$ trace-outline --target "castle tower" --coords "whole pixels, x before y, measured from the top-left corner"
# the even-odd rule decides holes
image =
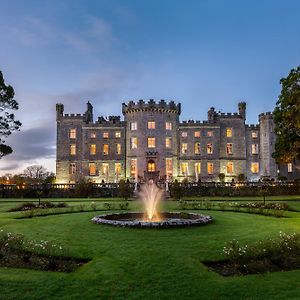
[[[208,121],[211,123],[214,123],[216,120],[216,115],[217,115],[215,111],[215,108],[213,107],[211,107],[207,114]]]
[[[180,103],[176,104],[172,101],[168,103],[163,100],[157,103],[152,99],[147,102],[141,100],[136,103],[132,101],[127,104],[123,103],[122,108],[126,125],[126,177],[130,177],[136,180],[139,178],[152,179],[156,180],[160,178],[171,178],[177,175],[178,151],[178,131],[179,117],[181,110]]]
[[[92,105],[88,100],[87,105],[87,110],[84,115],[85,117],[85,122],[88,123],[93,122],[93,107]]]
[[[64,105],[60,103],[57,103],[56,106],[56,116],[57,120],[61,118],[62,116],[63,118],[64,106]]]
[[[238,105],[238,109],[239,113],[245,121],[246,117],[246,102],[239,102]]]
[[[272,158],[272,154],[275,148],[275,141],[276,137],[274,131],[274,125],[272,113],[268,112],[267,113],[259,115],[260,133],[260,145],[259,149],[260,157],[260,176],[266,176],[274,179],[277,175],[277,166],[274,159]]]

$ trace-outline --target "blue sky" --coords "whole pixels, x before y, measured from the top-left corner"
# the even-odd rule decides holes
[[[14,147],[14,153],[0,160],[0,174],[20,172],[28,165],[43,164],[50,170],[55,171],[55,103],[64,102],[66,113],[83,113],[87,99],[92,102],[96,116],[121,114],[121,102],[150,98],[180,101],[182,105],[181,120],[190,119],[204,120],[210,105],[224,112],[233,112],[237,110],[237,101],[242,100],[247,101],[247,123],[257,123],[258,114],[265,111],[272,111],[280,91],[279,79],[288,74],[290,69],[300,64],[300,23],[299,18],[300,2],[296,0],[277,1],[273,0],[264,1],[206,0],[184,1],[170,0],[108,1],[52,0],[0,1],[1,6],[0,15],[1,41],[0,46],[0,67],[7,83],[13,85],[20,107],[17,115],[23,124],[22,130],[7,138],[7,143]]]

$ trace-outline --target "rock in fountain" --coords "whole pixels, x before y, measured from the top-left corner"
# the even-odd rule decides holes
[[[99,224],[103,224],[126,227],[143,227],[158,228],[177,227],[199,225],[210,223],[212,221],[212,217],[194,213],[166,212],[157,214],[157,206],[162,197],[164,191],[156,186],[156,184],[151,180],[142,186],[139,194],[144,205],[144,213],[137,213],[133,212],[123,213],[119,213],[97,216],[92,219],[92,222]]]

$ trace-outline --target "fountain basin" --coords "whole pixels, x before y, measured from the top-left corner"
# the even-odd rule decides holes
[[[171,212],[164,212],[159,214],[161,220],[157,221],[144,221],[145,213],[131,212],[129,213],[118,213],[110,214],[95,216],[91,221],[97,224],[103,224],[124,227],[134,227],[157,228],[184,227],[189,226],[195,226],[204,225],[213,221],[211,216],[204,215],[193,213]]]

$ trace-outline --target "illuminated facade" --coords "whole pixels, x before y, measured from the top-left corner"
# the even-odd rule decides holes
[[[271,155],[274,150],[275,135],[273,131],[274,125],[271,113],[259,114],[259,125],[246,125],[246,103],[241,101],[238,105],[238,113],[217,113],[214,108],[210,108],[207,120],[202,122],[192,120],[180,122],[181,104],[172,101],[168,103],[163,100],[156,102],[152,100],[145,102],[141,100],[137,102],[122,103],[123,121],[120,116],[110,116],[108,119],[101,117],[94,121],[92,105],[88,102],[86,112],[82,114],[64,114],[64,104],[56,104],[57,120],[57,150],[56,173],[58,183],[72,183],[77,182],[82,178],[90,179],[95,182],[117,182],[122,178],[133,180],[143,180],[152,178],[158,180],[186,179],[190,181],[218,181],[220,172],[225,174],[225,181],[237,180],[238,175],[243,174],[248,180],[255,181],[264,176],[275,179],[278,175],[278,168]],[[293,164],[288,164],[286,172],[293,172]]]

